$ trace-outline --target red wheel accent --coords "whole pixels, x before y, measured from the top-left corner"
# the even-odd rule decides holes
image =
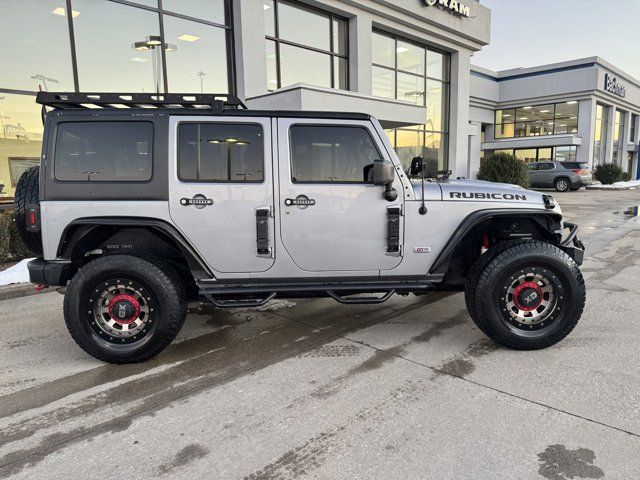
[[[541,288],[536,282],[525,282],[515,287],[513,294],[513,302],[517,308],[523,311],[532,311],[537,309],[541,304],[543,300],[543,293]],[[526,298],[532,295],[534,292],[536,295],[534,302]]]
[[[120,324],[130,324],[140,316],[140,304],[136,298],[128,294],[120,294],[112,298],[108,307],[109,314],[113,320]],[[122,312],[125,312],[123,317]],[[117,306],[118,311],[115,310]]]

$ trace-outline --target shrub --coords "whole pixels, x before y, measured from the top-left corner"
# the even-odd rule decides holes
[[[599,181],[603,184],[607,185],[622,181],[624,172],[622,171],[621,167],[616,164],[612,163],[605,163],[597,166],[594,172],[594,178]]]
[[[622,176],[620,181],[627,182],[632,180],[632,176],[631,173],[627,172],[623,172]]]
[[[13,220],[13,210],[0,210],[0,261],[5,261],[26,258],[32,255],[22,241],[19,235],[14,221]]]
[[[527,164],[518,159],[514,155],[503,153],[496,153],[484,159],[481,165],[477,178],[481,180],[519,185],[525,188],[529,186],[528,169]]]

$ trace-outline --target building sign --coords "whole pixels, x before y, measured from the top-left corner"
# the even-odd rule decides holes
[[[626,88],[621,84],[617,82],[617,78],[611,76],[607,73],[605,76],[605,84],[604,89],[608,92],[618,96],[625,99],[626,93]]]
[[[427,6],[439,6],[442,8],[446,9],[452,13],[465,17],[470,17],[470,7],[456,0],[424,0]]]

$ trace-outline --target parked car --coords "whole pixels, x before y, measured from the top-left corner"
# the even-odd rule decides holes
[[[584,186],[590,185],[593,181],[592,171],[588,163],[574,162],[545,161],[528,164],[530,186],[536,188],[554,188],[559,192],[565,192],[571,190],[576,190]]]
[[[563,220],[561,209],[551,196],[512,185],[442,178],[435,181],[409,180],[380,123],[368,114],[335,112],[249,111],[231,94],[224,101],[214,95],[94,94],[39,92],[37,102],[53,108],[46,116],[42,163],[24,172],[16,191],[16,225],[28,245],[41,256],[28,264],[31,282],[65,287],[64,315],[68,330],[80,347],[98,359],[115,363],[139,362],[155,356],[175,338],[185,320],[188,301],[201,299],[220,308],[259,307],[273,298],[330,297],[343,304],[382,303],[395,294],[423,294],[432,291],[465,291],[469,315],[483,332],[507,348],[526,350],[545,348],[565,338],[577,324],[585,303],[585,282],[579,269],[585,247],[577,238],[578,226]]]

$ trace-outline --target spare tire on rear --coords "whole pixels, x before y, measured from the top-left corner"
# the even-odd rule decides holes
[[[14,217],[17,230],[23,242],[27,248],[37,255],[42,255],[43,251],[41,233],[39,232],[28,232],[26,223],[28,207],[39,205],[39,166],[33,166],[24,172],[21,176],[16,187],[14,201]]]

